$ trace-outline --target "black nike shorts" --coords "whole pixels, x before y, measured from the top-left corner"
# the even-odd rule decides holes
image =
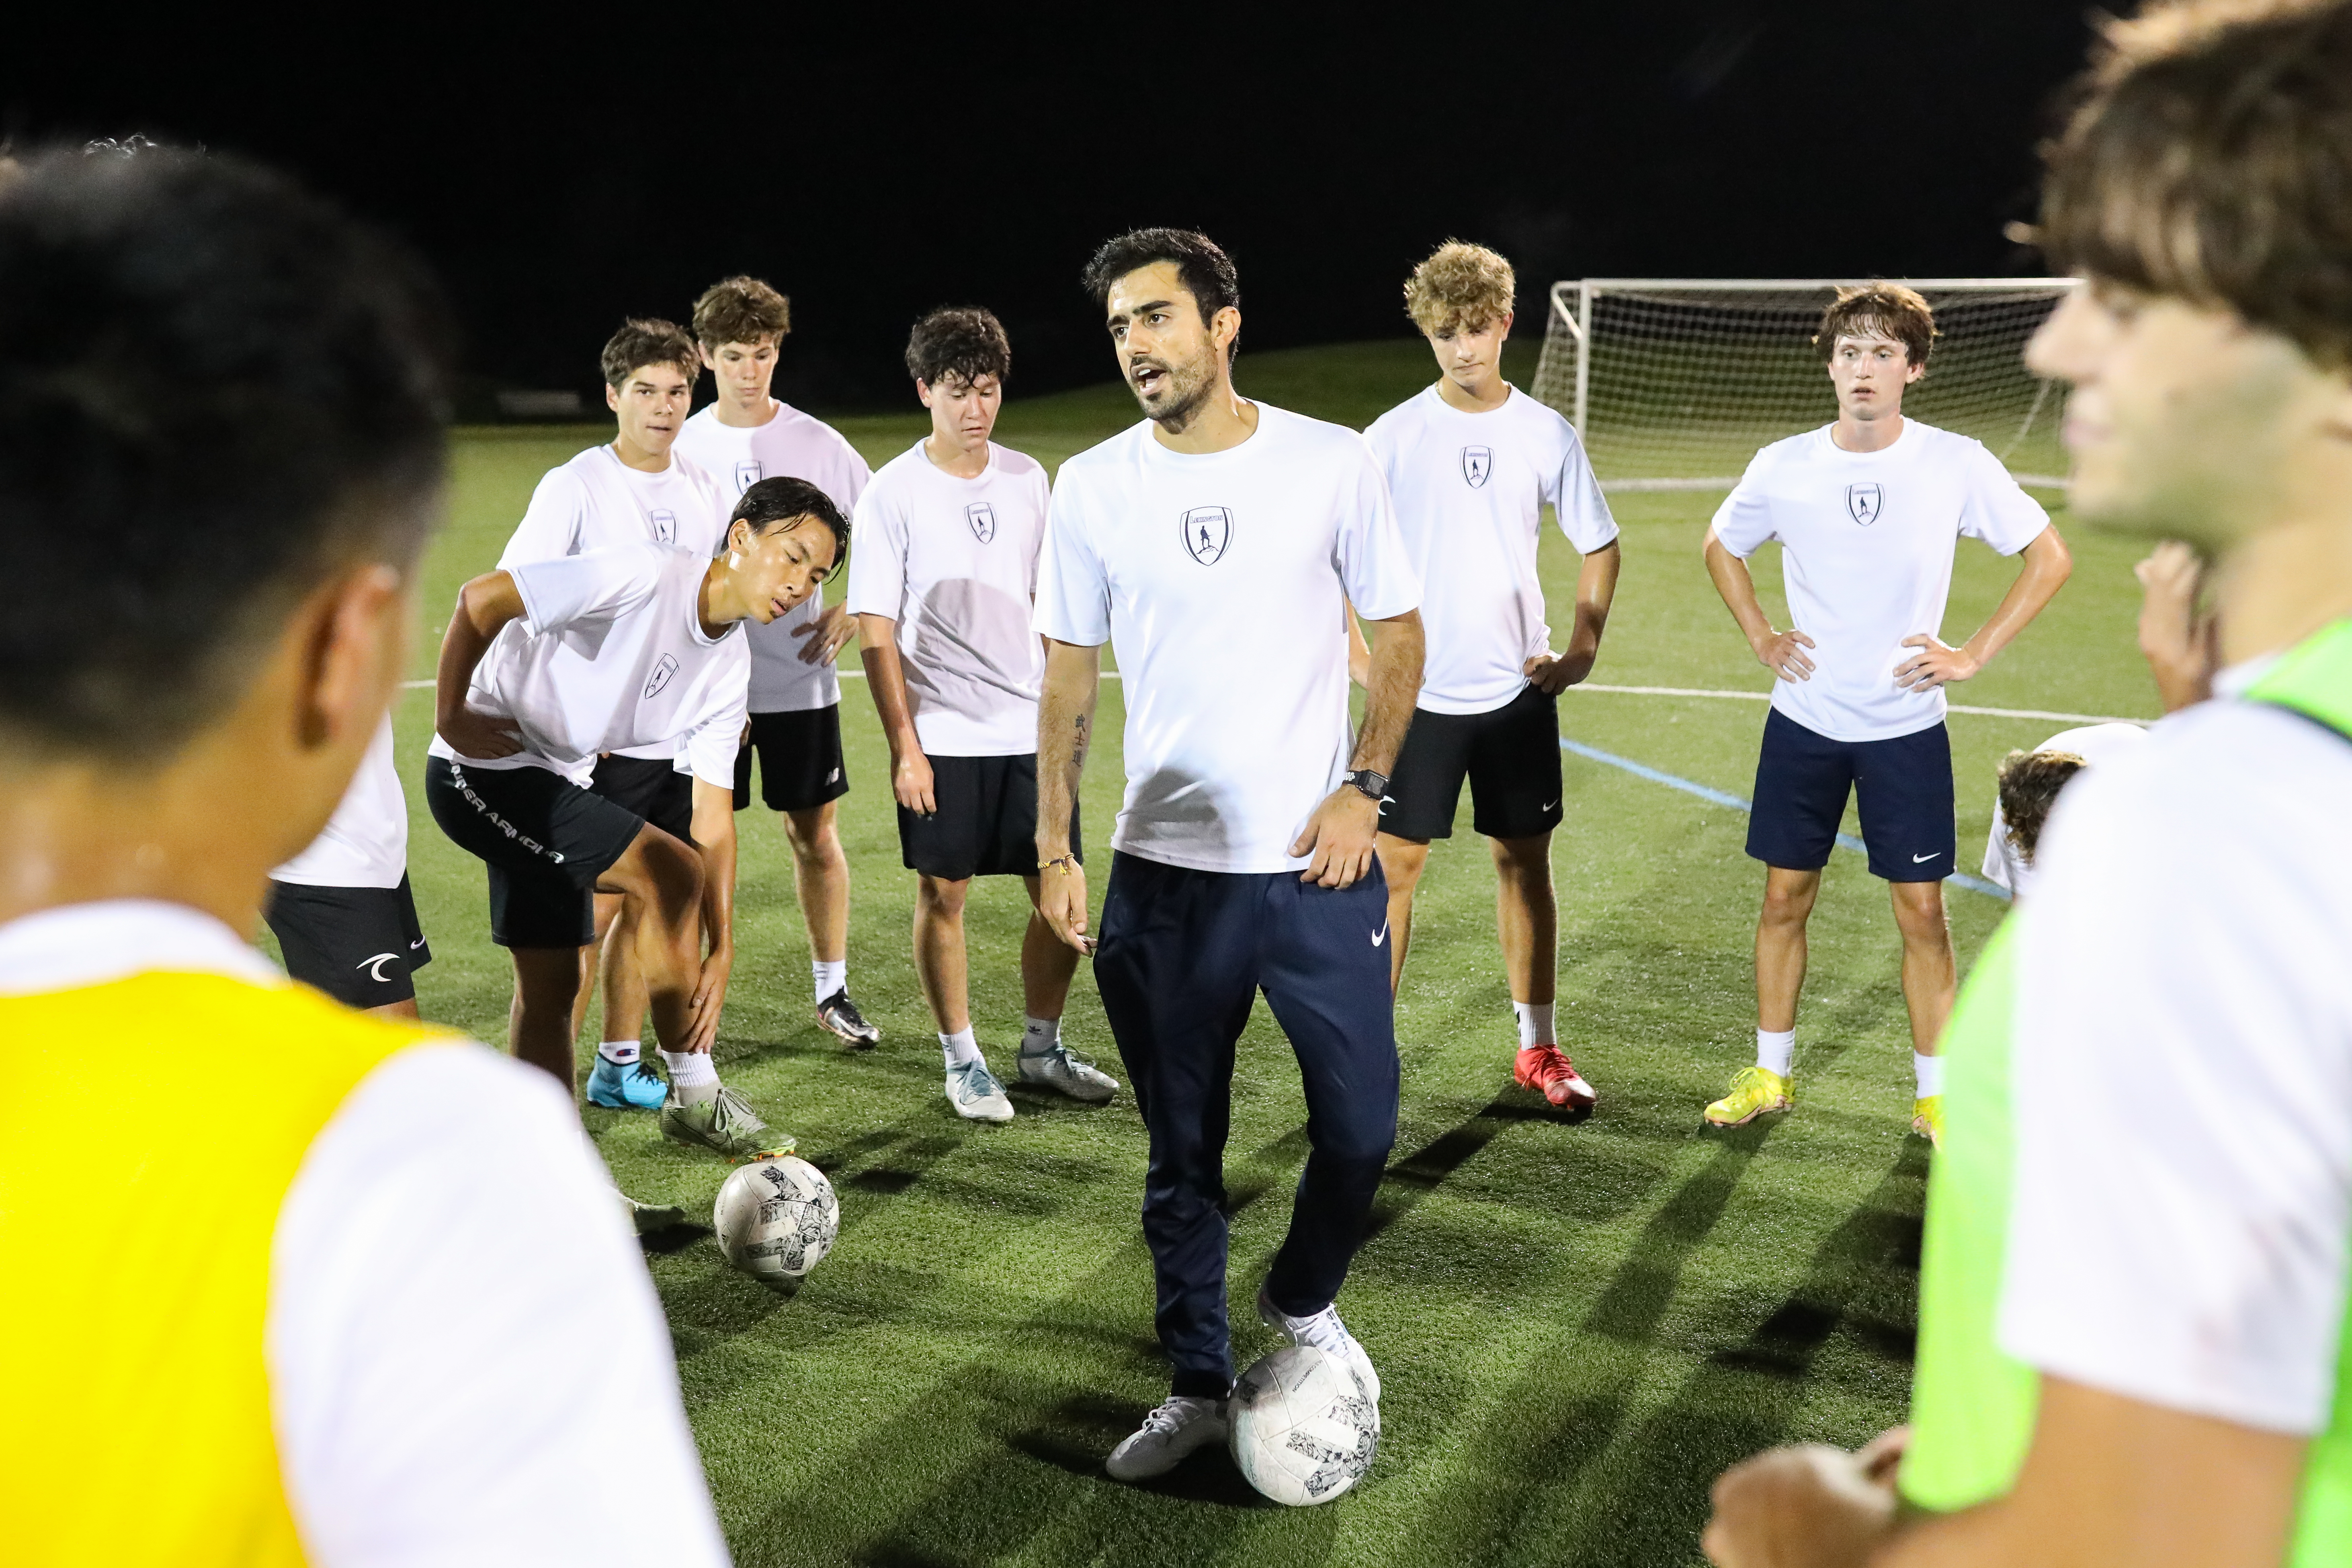
[[[734,780],[736,810],[751,805],[753,755],[757,755],[762,804],[772,810],[786,812],[815,808],[848,793],[838,703],[819,709],[750,714],[750,742],[738,750]]]
[[[1892,882],[1941,881],[1957,870],[1954,786],[1948,730],[1942,722],[1902,737],[1848,742],[1821,735],[1774,710],[1768,716],[1761,744],[1746,853],[1769,866],[1800,870],[1817,870],[1828,862],[1851,790],[1872,874]]]
[[[1039,870],[1036,856],[1037,786],[1035,754],[929,757],[934,778],[935,814],[924,817],[899,805],[898,815],[904,866],[926,875],[952,881],[990,875],[1033,876]],[[1074,803],[1069,837],[1073,855],[1080,855],[1080,817]]]
[[[631,847],[646,820],[622,805],[536,764],[509,769],[471,768],[439,756],[427,756],[425,795],[432,815],[446,835],[488,865],[492,941],[500,947],[531,949],[582,946],[593,940],[593,892],[597,879]]]
[[[415,994],[413,973],[431,962],[431,952],[419,924],[410,882],[405,874],[395,888],[327,886],[272,880],[265,915],[291,977],[353,1007],[369,1008],[411,1000]]]
[[[1556,699],[1529,684],[1507,705],[1478,714],[1448,714],[1416,709],[1394,764],[1380,823],[1381,831],[1410,840],[1450,838],[1463,784],[1466,777],[1473,798],[1475,831],[1490,838],[1522,839],[1551,831],[1562,821],[1562,777]]]
[[[645,820],[687,842],[692,843],[693,775],[677,771],[671,761],[607,754],[599,759],[590,787],[593,793],[625,807]]]

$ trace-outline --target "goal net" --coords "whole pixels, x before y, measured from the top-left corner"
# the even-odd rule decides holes
[[[1822,310],[1845,280],[1585,279],[1554,284],[1534,394],[1576,425],[1605,490],[1729,489],[1759,447],[1834,419],[1834,398],[1811,339]],[[2058,439],[2062,389],[2028,374],[2021,357],[2027,340],[2075,281],[2069,279],[1905,279],[1932,303],[1940,332],[1925,378],[1905,393],[1905,414],[1979,439],[2027,484],[2057,486],[2065,468]]]

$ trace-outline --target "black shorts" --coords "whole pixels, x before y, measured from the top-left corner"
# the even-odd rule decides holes
[[[688,843],[692,843],[693,781],[691,774],[677,772],[670,761],[609,754],[600,757],[590,785],[592,792],[627,808],[641,818]]]
[[[904,866],[928,876],[959,881],[981,875],[1036,875],[1037,777],[1035,753],[986,756],[930,756],[937,811],[927,818],[899,805],[898,815]],[[1080,816],[1074,803],[1068,836],[1074,856],[1080,854]]]
[[[1941,881],[1957,869],[1954,790],[1948,729],[1941,723],[1901,737],[1868,742],[1842,742],[1821,735],[1774,710],[1768,715],[1759,758],[1746,853],[1784,869],[1814,870],[1827,864],[1851,789],[1856,800],[1871,873],[1892,882]]]
[[[738,750],[734,784],[734,803],[739,811],[751,805],[752,753],[757,752],[762,804],[776,812],[816,808],[848,793],[837,703],[819,709],[750,714],[750,742]]]
[[[406,1001],[415,996],[413,972],[431,963],[431,952],[420,927],[408,877],[394,888],[323,886],[272,880],[264,917],[280,946],[289,975],[352,1007],[368,1008]]]
[[[1473,796],[1475,831],[1494,839],[1528,838],[1553,830],[1561,821],[1562,776],[1556,698],[1530,685],[1503,707],[1477,714],[1448,714],[1416,709],[1394,764],[1380,824],[1381,832],[1412,840],[1450,838],[1463,782],[1467,778]]]
[[[499,946],[530,949],[581,946],[593,941],[593,891],[598,879],[627,850],[645,824],[638,815],[544,768],[473,769],[442,757],[427,756],[425,774],[427,806],[447,837],[488,864],[492,941]]]

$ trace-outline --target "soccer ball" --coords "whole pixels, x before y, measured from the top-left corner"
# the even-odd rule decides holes
[[[1324,1503],[1350,1489],[1370,1467],[1378,1451],[1379,1409],[1352,1372],[1312,1345],[1288,1345],[1276,1350],[1249,1367],[1237,1383],[1229,1406],[1229,1443],[1234,1462],[1255,1489],[1275,1501],[1290,1507]]]
[[[838,1234],[839,1210],[835,1194],[824,1173],[798,1157],[785,1156],[753,1163],[732,1173],[719,1189],[714,1206],[714,1224],[722,1251],[730,1263],[772,1288],[789,1292],[828,1254]]]

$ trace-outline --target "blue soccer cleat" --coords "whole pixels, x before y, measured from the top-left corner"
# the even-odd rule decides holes
[[[590,1104],[611,1109],[655,1110],[660,1107],[667,1094],[667,1083],[641,1061],[619,1065],[599,1055],[586,1087],[586,1098]]]

